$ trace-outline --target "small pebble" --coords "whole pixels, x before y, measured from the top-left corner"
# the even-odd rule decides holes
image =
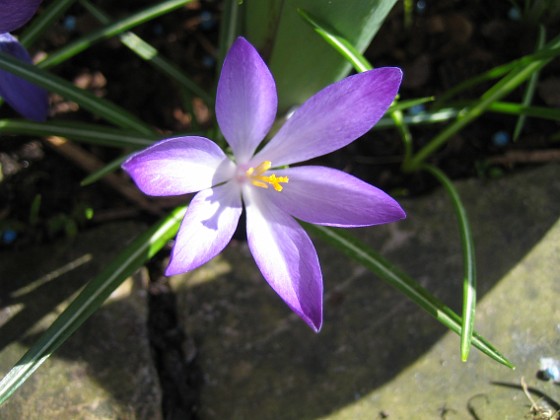
[[[1,234],[1,239],[3,244],[8,245],[12,244],[17,238],[17,233],[15,230],[11,229],[5,229]]]
[[[513,21],[520,21],[522,17],[519,9],[515,7],[513,7],[509,9],[508,14],[508,18]]]
[[[208,30],[212,29],[215,25],[216,21],[211,13],[207,11],[202,11],[200,15],[200,28],[203,30]]]
[[[510,136],[508,132],[502,130],[495,133],[492,138],[492,142],[495,146],[502,147],[507,145],[510,141]]]
[[[70,16],[66,16],[63,20],[63,26],[67,31],[71,32],[75,30],[76,28],[76,20],[75,16],[69,15]]]
[[[158,23],[157,23],[153,25],[152,30],[155,36],[160,36],[164,34],[164,29],[162,25]]]
[[[208,55],[205,55],[202,59],[202,65],[206,68],[210,68],[214,66],[215,64],[215,60],[212,56]]]
[[[539,362],[540,367],[539,372],[542,378],[546,380],[552,380],[553,382],[560,383],[560,361],[553,358],[547,358],[541,358]]]

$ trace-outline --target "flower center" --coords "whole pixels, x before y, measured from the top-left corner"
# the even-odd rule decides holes
[[[267,188],[270,184],[277,191],[279,192],[283,190],[281,183],[288,183],[289,180],[287,176],[278,177],[274,174],[269,175],[265,176],[264,173],[270,169],[272,165],[270,161],[264,161],[255,168],[251,167],[246,171],[246,175],[250,180],[253,185],[262,188]]]

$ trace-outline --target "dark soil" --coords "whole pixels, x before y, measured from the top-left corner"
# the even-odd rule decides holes
[[[511,3],[507,1],[489,2],[444,0],[417,2],[410,25],[406,25],[400,2],[366,53],[375,66],[402,66],[405,76],[400,95],[404,99],[438,95],[460,82],[498,65],[532,52],[537,38],[537,27],[529,22],[511,18]],[[0,161],[3,177],[0,183],[0,249],[25,248],[31,244],[47,242],[116,218],[139,217],[154,221],[155,215],[144,212],[113,189],[102,182],[83,188],[78,183],[88,174],[56,152],[40,139],[17,136],[3,136],[0,145]],[[115,39],[96,46],[54,69],[55,73],[117,103],[164,133],[204,129],[212,123],[211,113],[199,99],[186,97],[167,79],[131,53]],[[557,150],[559,146],[548,139],[560,129],[558,122],[529,118],[519,140],[514,144],[510,138],[517,118],[498,114],[487,114],[458,134],[430,160],[453,178],[502,176],[507,171],[522,169],[527,163],[489,163],[492,157],[504,155],[511,150]],[[154,353],[164,393],[164,408],[167,418],[195,418],[197,402],[196,391],[201,379],[196,370],[196,353],[185,355],[184,343],[189,341],[177,327],[174,298],[161,274],[161,267],[157,258],[151,265],[150,328]],[[140,27],[135,32],[151,43],[210,93],[214,82],[218,31],[222,2],[209,0],[194,3],[188,7]],[[323,159],[328,165],[344,169],[394,194],[421,194],[435,187],[435,181],[425,174],[403,174],[400,170],[403,148],[396,130],[372,131],[348,147]],[[98,26],[78,4],[69,9],[68,18],[53,27],[33,52],[53,50]],[[539,86],[533,105],[560,107],[560,83],[557,77],[560,65],[557,60],[542,71]],[[52,118],[97,122],[91,115],[59,97],[52,95]],[[95,3],[115,18],[151,4],[150,0],[114,2],[103,0]],[[416,150],[427,143],[443,126],[411,127]],[[80,144],[87,153],[105,162],[120,156],[124,151]],[[491,84],[468,91],[456,100],[477,99]],[[0,118],[16,116],[7,106],[0,108]],[[507,100],[520,101],[521,89]],[[550,23],[547,38],[557,35]],[[93,217],[88,217],[88,209],[93,209]]]
[[[507,1],[490,3],[445,0],[436,2],[417,2],[410,24],[406,25],[402,10],[397,6],[366,53],[369,60],[376,66],[390,65],[403,67],[405,76],[400,93],[402,99],[437,96],[456,84],[493,67],[532,52],[537,39],[537,27],[524,20],[511,20],[511,4]],[[4,136],[0,150],[0,160],[4,181],[0,183],[0,228],[17,230],[17,239],[2,242],[0,246],[21,247],[33,242],[43,242],[98,222],[134,214],[134,206],[111,188],[99,183],[82,189],[77,181],[88,175],[36,139]],[[97,45],[54,69],[57,74],[117,103],[164,133],[199,130],[211,126],[212,114],[198,98],[185,98],[174,84],[114,39]],[[511,150],[558,149],[558,144],[547,139],[559,129],[558,122],[529,118],[519,140],[515,144],[510,140],[516,117],[488,113],[458,134],[433,157],[432,161],[454,178],[491,177],[524,165],[489,165],[488,159]],[[201,1],[139,27],[135,32],[152,44],[210,93],[213,88],[221,2]],[[403,151],[402,143],[395,130],[373,131],[348,147],[321,159],[328,165],[344,169],[394,194],[421,194],[435,186],[435,181],[425,174],[404,175],[400,170]],[[35,51],[52,51],[99,26],[79,5],[74,5],[67,14],[67,18],[55,25],[39,43]],[[560,69],[560,64],[557,60],[542,70],[539,87],[533,105],[560,107],[560,83],[555,76]],[[52,95],[52,118],[96,122],[95,117],[59,97]],[[97,1],[99,7],[118,18],[148,5],[150,1],[116,2]],[[411,127],[416,149],[420,148],[442,129],[441,125]],[[84,145],[84,149],[102,161],[108,162],[122,154],[121,150]],[[455,99],[466,100],[478,98],[491,84],[486,84],[471,90]],[[0,117],[14,117],[14,112],[5,105],[0,111]],[[520,89],[507,100],[520,101],[522,90]],[[83,213],[89,208],[94,210],[94,217],[89,221]],[[553,25],[549,25],[548,39],[555,35]]]
[[[162,274],[162,266],[161,261],[156,259],[148,265],[151,281],[149,292],[149,309],[148,326],[153,357],[162,388],[162,410],[165,420],[183,420],[196,419],[199,404],[198,397],[198,389],[203,383],[202,375],[196,363],[196,346],[192,339],[186,336],[184,332],[178,325],[175,296],[168,285],[167,279]]]

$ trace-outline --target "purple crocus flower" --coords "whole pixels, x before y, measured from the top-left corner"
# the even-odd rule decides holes
[[[248,246],[264,278],[293,311],[317,332],[321,328],[323,284],[317,253],[308,235],[295,219],[326,226],[353,227],[376,225],[403,219],[405,214],[397,202],[380,190],[342,171],[320,166],[286,166],[326,154],[343,147],[365,133],[380,119],[394,99],[403,74],[396,68],[381,68],[349,77],[322,90],[304,103],[261,150],[255,151],[269,131],[275,119],[277,108],[277,93],[272,75],[253,46],[243,38],[237,38],[224,62],[217,90],[216,115],[220,127],[232,151],[233,157],[229,157],[211,140],[201,137],[190,136],[166,139],[129,157],[123,166],[144,193],[154,196],[178,195],[197,192],[190,204],[180,227],[166,274],[172,275],[189,271],[202,265],[220,253],[231,240],[244,206],[246,213]]]
[[[47,118],[48,106],[48,96],[45,90],[4,70],[0,70],[0,95],[9,105],[26,118],[37,121],[43,121]],[[42,0],[0,0],[0,52],[9,54],[27,63],[32,64],[30,56],[24,47],[9,32],[17,29],[22,26],[34,15]]]

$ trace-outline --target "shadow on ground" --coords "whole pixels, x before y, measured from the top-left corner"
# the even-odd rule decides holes
[[[111,296],[108,302],[85,323],[0,409],[3,419],[38,418],[44,419],[67,418],[161,418],[161,397],[156,373],[152,363],[147,334],[147,313],[145,283],[129,280]],[[42,334],[85,283],[93,278],[131,239],[146,228],[134,223],[122,223],[103,226],[52,246],[29,249],[24,252],[4,253],[0,258],[0,275],[2,279],[0,321],[0,370],[5,374]]]
[[[233,242],[220,257],[195,272],[171,279],[177,294],[179,321],[187,336],[194,339],[186,344],[184,353],[195,359],[204,379],[196,399],[198,418],[312,419],[332,415],[393,380],[434,346],[447,330],[395,290],[326,246],[317,243],[325,279],[325,324],[320,334],[315,334],[289,311],[267,286],[256,269],[244,243]],[[145,300],[124,298],[109,304],[97,314],[46,363],[3,410],[10,409],[15,413],[51,402],[51,412],[66,413],[78,404],[95,405],[80,388],[93,381],[104,391],[90,396],[94,401],[115,401],[125,407],[133,418],[154,418],[159,389],[146,341]],[[558,166],[553,165],[487,183],[476,179],[458,184],[473,226],[479,267],[479,298],[485,294],[535,246],[557,219],[560,212]],[[22,256],[2,255],[0,267],[2,290],[0,336],[2,340],[2,372],[7,371],[39,331],[34,321],[48,312],[51,321],[59,303],[76,290],[108,261],[121,244],[85,234],[74,246],[52,253],[66,257],[51,264],[46,251]],[[440,191],[428,196],[402,202],[408,214],[407,221],[389,226],[356,230],[356,234],[456,310],[460,308],[462,264],[457,225],[448,198]],[[73,261],[88,252],[95,256],[93,260],[14,299],[14,293],[44,273]],[[505,330],[488,338],[499,348],[514,331]],[[68,384],[49,389],[48,377],[67,380]],[[464,365],[442,366],[440,375],[447,375]],[[154,403],[148,408],[138,408],[145,398]],[[75,389],[69,395],[57,394],[69,386]],[[100,233],[102,238],[116,228],[112,226]],[[493,329],[479,324],[481,334]],[[125,238],[129,230],[117,233],[116,238]],[[499,319],[501,313],[493,313],[488,320]],[[13,338],[28,337],[14,343]]]
[[[313,419],[334,413],[391,381],[430,349],[447,330],[395,290],[333,250],[318,243],[325,280],[326,301],[324,327],[320,334],[314,335],[301,321],[291,314],[264,282],[255,268],[245,244],[236,243],[230,246],[220,257],[196,272],[173,279],[179,298],[179,312],[186,330],[195,340],[205,381],[201,391],[201,418]],[[479,267],[479,299],[485,294],[535,246],[557,219],[560,211],[560,184],[557,179],[558,166],[550,166],[491,182],[472,180],[458,184],[473,227]],[[448,197],[441,191],[418,199],[401,201],[409,216],[406,221],[390,226],[356,230],[356,234],[421,283],[435,295],[460,312],[462,288],[462,261],[458,230]],[[510,338],[498,335],[488,337],[498,348]],[[457,366],[442,367],[441,376],[463,366],[459,361]],[[493,330],[478,324],[480,333]],[[514,332],[506,330],[500,333],[508,336]],[[458,340],[453,354],[458,354]]]

